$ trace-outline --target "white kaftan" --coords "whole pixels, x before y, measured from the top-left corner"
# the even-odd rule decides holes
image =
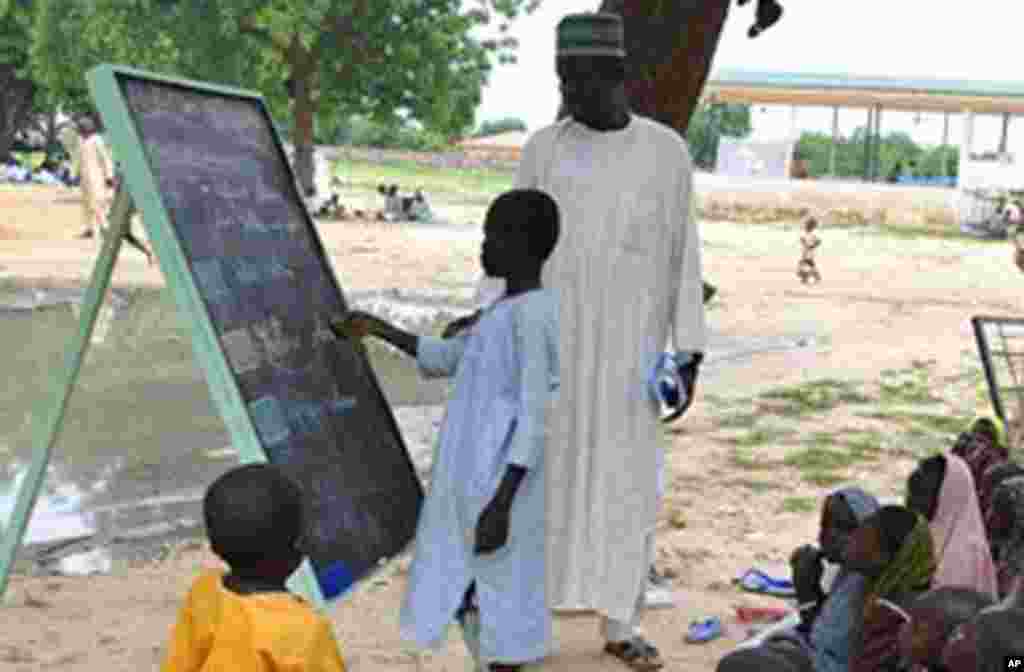
[[[515,187],[541,189],[553,197],[561,211],[561,237],[544,270],[544,285],[558,293],[560,304],[561,389],[552,420],[548,459],[548,585],[550,605],[568,610],[595,610],[612,620],[632,621],[648,569],[646,538],[656,526],[660,441],[658,406],[648,393],[647,378],[669,337],[676,351],[704,351],[706,338],[699,239],[691,208],[692,164],[685,142],[673,129],[635,114],[625,129],[600,133],[568,118],[535,132],[524,147]],[[485,277],[477,291],[482,302],[501,289],[502,281]]]
[[[480,651],[482,662],[530,662],[547,656],[551,646],[551,618],[544,596],[545,528],[545,470],[546,418],[558,381],[558,309],[554,294],[543,288],[503,300],[489,308],[473,328],[452,339],[419,338],[417,360],[425,376],[456,376],[435,450],[432,481],[418,523],[414,555],[401,614],[402,635],[422,646],[438,647],[470,583],[475,580],[480,622]],[[477,519],[496,492],[509,464],[521,465],[528,470],[512,503],[509,542],[495,553],[479,556],[473,552]]]
[[[115,177],[113,162],[105,142],[98,132],[81,142],[80,149],[80,165],[81,187],[83,199],[83,216],[85,228],[92,231],[99,240],[100,228],[106,228],[107,210],[113,201],[113,191],[106,183]]]

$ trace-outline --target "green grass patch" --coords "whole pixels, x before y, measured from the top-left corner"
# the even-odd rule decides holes
[[[869,403],[873,400],[859,392],[855,384],[849,382],[832,379],[824,379],[816,381],[772,389],[761,394],[760,399],[778,403],[771,403],[764,405],[775,413],[788,417],[798,417],[831,410],[841,405]]]
[[[754,428],[739,436],[728,439],[728,442],[737,447],[751,447],[765,445],[794,434],[792,430],[785,430],[770,428]]]
[[[887,237],[911,240],[934,239],[950,240],[983,245],[988,244],[1000,244],[1005,245],[1006,241],[993,240],[976,238],[961,232],[958,227],[932,227],[920,225],[912,225],[894,223],[890,224],[882,224],[876,232]]]
[[[334,174],[354,187],[375,190],[380,183],[398,183],[403,190],[423,189],[429,197],[431,193],[445,194],[448,199],[474,204],[487,205],[495,196],[513,187],[514,177],[513,172],[484,168],[442,168],[410,161],[396,161],[385,163],[375,163],[340,160],[334,163]]]
[[[837,485],[847,480],[844,475],[832,471],[822,470],[812,470],[814,471],[803,472],[801,475],[802,480],[818,487],[829,487]]]
[[[718,427],[729,428],[748,428],[755,424],[761,414],[754,412],[734,412],[725,415],[718,419],[716,423]]]
[[[827,470],[844,469],[860,461],[858,457],[852,455],[847,451],[833,449],[830,444],[819,441],[812,441],[809,445],[789,452],[784,459],[784,465],[797,468],[804,472]]]
[[[752,492],[758,494],[780,489],[782,486],[777,482],[743,478],[738,478],[725,483],[730,486],[743,488]],[[753,460],[753,454],[748,453],[743,459]]]
[[[808,497],[786,497],[781,503],[779,510],[785,513],[809,513],[815,511],[817,507],[816,501],[812,498]]]
[[[746,447],[736,447],[732,452],[730,459],[732,465],[738,468],[746,470],[762,470],[773,469],[779,465],[776,461],[760,458],[754,454],[750,448]]]

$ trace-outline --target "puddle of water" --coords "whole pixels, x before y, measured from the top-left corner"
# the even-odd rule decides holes
[[[95,515],[81,511],[84,494],[75,484],[61,483],[40,493],[31,517],[22,543],[28,545],[59,542],[91,536],[97,532]],[[4,535],[11,526],[16,496],[27,474],[28,468],[21,468],[13,478],[0,485],[0,519]]]
[[[54,449],[51,468],[28,528],[26,544],[52,543],[101,530],[144,530],[185,520],[200,520],[202,488],[238,461],[223,422],[211,401],[206,381],[193,356],[189,332],[167,292],[142,288],[128,292],[112,292],[106,305],[104,329],[97,329],[66,413],[61,437]],[[78,327],[77,310],[84,292],[71,290],[40,290],[7,284],[0,292],[0,347],[8,355],[5,361],[6,385],[0,381],[0,524],[6,524],[31,451],[33,421],[52,393],[52,380]],[[450,382],[421,379],[414,361],[372,340],[368,349],[375,372],[399,422],[414,462],[421,474],[428,475],[433,446]],[[412,291],[370,292],[348,297],[354,306],[376,313],[418,333],[438,333],[447,321],[472,309],[473,287],[454,291]],[[711,333],[707,369],[738,365],[756,353],[799,348],[798,337],[756,339],[747,334]]]

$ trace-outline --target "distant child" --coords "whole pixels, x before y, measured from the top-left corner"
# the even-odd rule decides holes
[[[401,616],[402,635],[426,647],[438,648],[452,619],[459,620],[471,654],[492,671],[515,670],[550,653],[552,619],[545,598],[545,424],[559,378],[558,308],[554,293],[541,287],[541,270],[559,238],[559,212],[553,199],[539,190],[526,189],[507,192],[494,201],[486,214],[481,262],[488,276],[506,278],[506,293],[482,313],[477,322],[449,340],[412,335],[366,313],[352,312],[333,328],[343,337],[377,336],[417,359],[424,376],[455,376],[454,386],[437,444],[431,486],[418,523],[415,552]]]
[[[814,232],[818,225],[816,218],[808,217],[803,225],[804,233],[801,237],[802,254],[798,265],[797,274],[803,284],[807,284],[812,278],[817,285],[822,280],[814,259],[814,250],[820,246],[821,241]]]
[[[265,672],[344,672],[345,666],[329,620],[315,612],[303,599],[288,592],[284,582],[299,566],[303,557],[300,544],[304,527],[302,490],[274,465],[253,464],[235,468],[218,478],[207,490],[204,500],[204,520],[212,549],[230,568],[230,572],[207,571],[194,581],[175,625],[162,672],[214,672],[242,670]]]

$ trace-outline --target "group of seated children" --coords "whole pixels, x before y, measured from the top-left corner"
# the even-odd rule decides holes
[[[24,165],[14,157],[10,157],[0,170],[0,182],[19,184],[36,184],[74,186],[75,182],[72,176],[70,166],[65,162],[58,162],[52,159],[47,159],[35,170]]]
[[[807,544],[793,551],[790,562],[800,615],[791,626],[780,628],[752,645],[742,646],[719,660],[718,672],[784,671],[789,672],[966,672],[1003,670],[1008,657],[1024,656],[1024,468],[1010,461],[1000,422],[980,417],[959,437],[953,450],[922,460],[908,479],[904,506],[882,506],[876,498],[858,488],[839,489],[824,500],[818,548]],[[840,568],[828,589],[822,586],[825,559]]]
[[[414,553],[400,619],[403,636],[426,648],[439,648],[451,623],[458,622],[473,659],[491,672],[513,672],[550,654],[552,623],[544,592],[545,515],[544,496],[545,414],[558,383],[557,302],[541,284],[541,270],[559,236],[559,211],[552,198],[537,190],[514,190],[498,197],[486,214],[481,262],[487,274],[507,280],[505,296],[454,333],[440,338],[413,335],[369,314],[351,311],[331,322],[332,329],[342,338],[380,337],[417,360],[423,375],[456,377],[436,449],[430,488],[417,523]],[[341,670],[345,668],[328,620],[285,590],[285,581],[309,550],[301,489],[276,465],[248,465],[226,473],[207,490],[203,514],[212,549],[230,568],[229,572],[214,571],[202,574],[194,582],[175,626],[162,672],[199,672],[203,670]],[[466,512],[469,529],[460,524],[457,512]]]

